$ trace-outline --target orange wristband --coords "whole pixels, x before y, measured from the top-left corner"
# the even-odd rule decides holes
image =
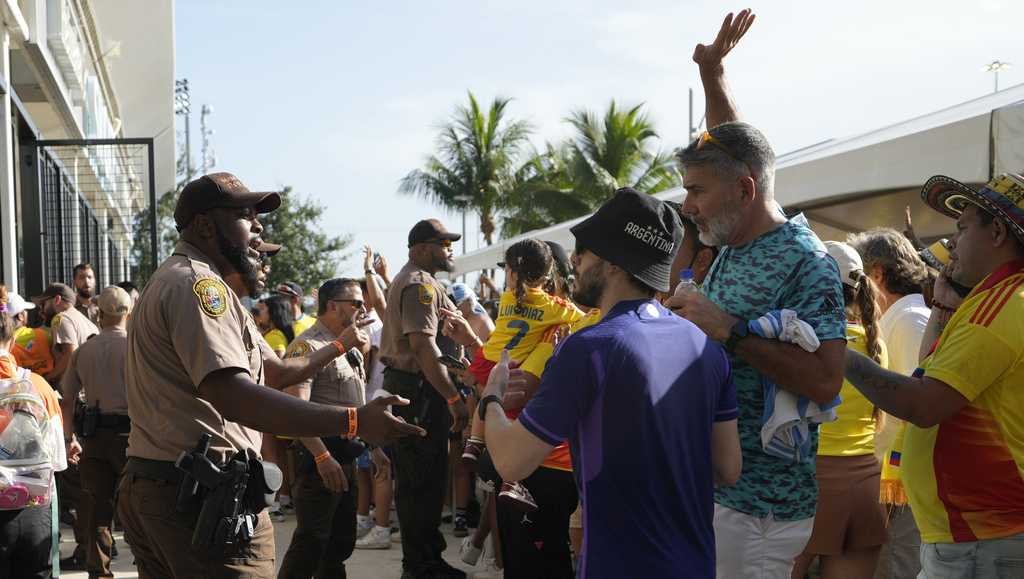
[[[340,340],[335,340],[331,343],[331,345],[335,346],[338,351],[339,355],[343,355],[347,352]]]
[[[451,398],[447,399],[447,404],[450,406],[462,399],[459,393],[454,394]]]
[[[357,411],[356,408],[347,408],[348,418],[348,426],[346,438],[350,439],[355,439],[357,435],[358,423]]]
[[[319,455],[315,457],[315,464],[318,465],[328,460],[331,456],[328,451],[325,451]]]

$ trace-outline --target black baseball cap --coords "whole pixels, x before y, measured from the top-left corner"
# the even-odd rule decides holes
[[[462,236],[460,234],[448,232],[441,222],[436,219],[428,219],[420,221],[414,225],[409,234],[408,239],[408,246],[411,247],[417,244],[432,241],[445,240],[456,241],[460,240]]]
[[[573,270],[569,257],[564,247],[559,243],[552,241],[545,241],[551,251],[554,262],[559,274],[562,278],[567,279],[572,276]]]
[[[600,207],[593,215],[571,228],[579,244],[599,257],[623,269],[654,290],[664,292],[670,291],[671,265],[683,236],[683,230],[678,212],[668,204],[650,195],[640,193],[630,188],[617,189],[615,196]]]
[[[189,225],[195,216],[216,208],[240,208],[253,206],[257,213],[267,213],[275,210],[281,205],[281,195],[277,192],[252,192],[233,174],[221,172],[202,176],[188,183],[184,188],[178,198],[174,213],[174,217],[177,228],[180,231]]]

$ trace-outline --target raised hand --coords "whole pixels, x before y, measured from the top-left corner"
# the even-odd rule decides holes
[[[721,68],[723,59],[738,43],[753,23],[756,17],[750,9],[745,9],[735,16],[730,12],[725,18],[716,38],[711,45],[697,44],[694,50],[693,57],[694,62],[698,64],[701,69],[713,70]]]

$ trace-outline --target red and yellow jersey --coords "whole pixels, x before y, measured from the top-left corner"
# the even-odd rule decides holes
[[[50,373],[54,367],[54,360],[51,350],[51,339],[49,330],[45,328],[37,328],[21,327],[15,330],[14,341],[11,348],[11,352],[20,367],[26,368],[38,374],[43,375]]]
[[[551,295],[538,288],[529,288],[522,303],[518,303],[513,291],[504,291],[499,304],[499,314],[495,324],[495,328],[483,349],[485,358],[492,362],[499,362],[502,350],[508,350],[512,360],[522,362],[543,339],[546,332],[551,328],[574,323],[584,317],[584,313],[574,305],[566,300]]]
[[[954,416],[931,428],[920,428],[908,423],[901,458],[902,479],[924,543],[968,542],[1005,537],[1024,532],[1024,354],[1024,261],[1004,265],[975,288],[959,307],[940,336],[935,352],[922,363],[925,376],[945,383],[963,395],[970,403]]]

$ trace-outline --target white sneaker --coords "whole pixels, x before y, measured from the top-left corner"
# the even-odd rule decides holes
[[[504,576],[503,570],[497,566],[493,558],[483,558],[477,571],[473,572],[471,575],[472,579],[502,579]]]
[[[355,549],[390,549],[391,545],[391,533],[389,528],[373,526],[375,527],[363,537],[357,540],[355,544]]]
[[[357,539],[360,539],[367,535],[375,526],[372,519],[368,519],[364,522],[357,521],[356,532],[357,530]]]
[[[471,536],[467,536],[462,540],[459,552],[461,560],[467,564],[472,565],[476,565],[480,558],[482,553],[482,549],[473,545]]]

